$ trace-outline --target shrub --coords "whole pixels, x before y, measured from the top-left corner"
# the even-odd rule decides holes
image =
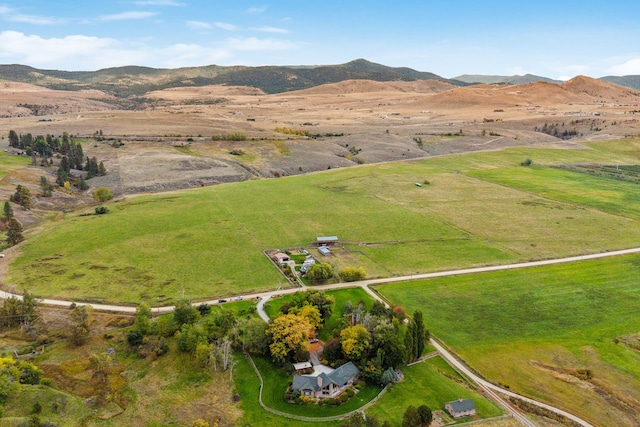
[[[127,342],[132,346],[136,346],[141,344],[143,340],[144,336],[144,334],[138,329],[131,329],[127,334]]]
[[[521,166],[528,166],[532,165],[533,161],[529,158],[527,158],[527,159],[522,162],[521,161]]]
[[[99,202],[105,202],[113,198],[113,195],[110,189],[106,187],[100,187],[93,191],[94,198]]]
[[[345,392],[345,393],[348,397],[349,398],[353,397],[355,395],[355,391],[354,389],[350,387]]]
[[[339,275],[342,280],[346,282],[350,282],[362,280],[366,277],[364,269],[361,267],[354,267],[348,266],[339,272]]]
[[[98,215],[106,214],[110,211],[109,210],[106,206],[100,206],[95,208],[95,214]]]

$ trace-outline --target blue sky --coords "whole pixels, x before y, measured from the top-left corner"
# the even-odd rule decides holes
[[[640,74],[640,0],[594,1],[590,0],[430,1],[323,0],[319,1],[168,0],[70,1],[0,0],[0,64],[22,64],[44,69],[89,70],[128,65],[168,68],[207,65],[304,65],[337,64],[360,58],[391,66],[404,66],[449,77],[465,74],[490,74],[507,75],[528,73],[564,79],[580,74],[593,76]]]

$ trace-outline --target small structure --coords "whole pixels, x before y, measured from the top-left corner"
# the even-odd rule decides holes
[[[312,258],[307,258],[303,263],[300,269],[300,273],[303,274],[305,274],[311,266],[315,264],[315,260]]]
[[[457,400],[445,403],[444,409],[454,418],[460,418],[468,416],[472,416],[476,414],[476,408],[473,400],[469,398],[465,399],[460,398]]]
[[[321,236],[316,238],[316,244],[319,246],[328,246],[333,245],[338,243],[338,237],[336,236]]]
[[[293,381],[292,388],[299,391],[301,395],[316,398],[333,398],[344,392],[349,386],[353,384],[359,374],[359,370],[351,361],[334,370],[324,371],[317,375],[306,375],[294,376]]]
[[[318,249],[318,250],[322,255],[327,256],[331,254],[329,247],[325,246],[320,246]]]
[[[312,368],[312,364],[308,361],[306,362],[304,362],[294,363],[293,366],[295,372],[304,371],[304,370]]]
[[[275,260],[280,264],[284,264],[286,262],[290,261],[290,256],[285,253],[279,252],[274,255]]]

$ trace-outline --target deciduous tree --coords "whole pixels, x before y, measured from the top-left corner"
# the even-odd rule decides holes
[[[271,342],[269,347],[273,360],[279,363],[283,363],[292,357],[299,350],[307,351],[308,347],[308,342],[309,332],[313,327],[306,319],[294,314],[286,314],[274,318],[269,324],[265,331]]]
[[[366,355],[370,345],[370,335],[363,325],[359,324],[343,329],[340,333],[340,340],[343,352],[346,357],[351,360],[359,360]]]

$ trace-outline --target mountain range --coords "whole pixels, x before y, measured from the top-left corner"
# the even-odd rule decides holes
[[[215,85],[246,86],[258,88],[266,93],[278,93],[309,88],[329,83],[335,83],[347,80],[370,80],[382,82],[428,80],[437,80],[457,86],[466,86],[477,83],[490,84],[521,84],[535,82],[561,83],[560,81],[529,74],[523,76],[463,75],[450,79],[428,72],[423,72],[405,67],[391,67],[371,62],[364,59],[358,59],[347,63],[336,65],[306,66],[219,66],[215,65],[170,69],[160,69],[137,66],[129,66],[103,69],[96,71],[76,71],[44,70],[22,65],[0,65],[0,80],[28,83],[60,90],[76,90],[97,89],[121,98],[137,98],[151,91],[175,87]],[[640,90],[640,76],[607,76],[600,80]]]

